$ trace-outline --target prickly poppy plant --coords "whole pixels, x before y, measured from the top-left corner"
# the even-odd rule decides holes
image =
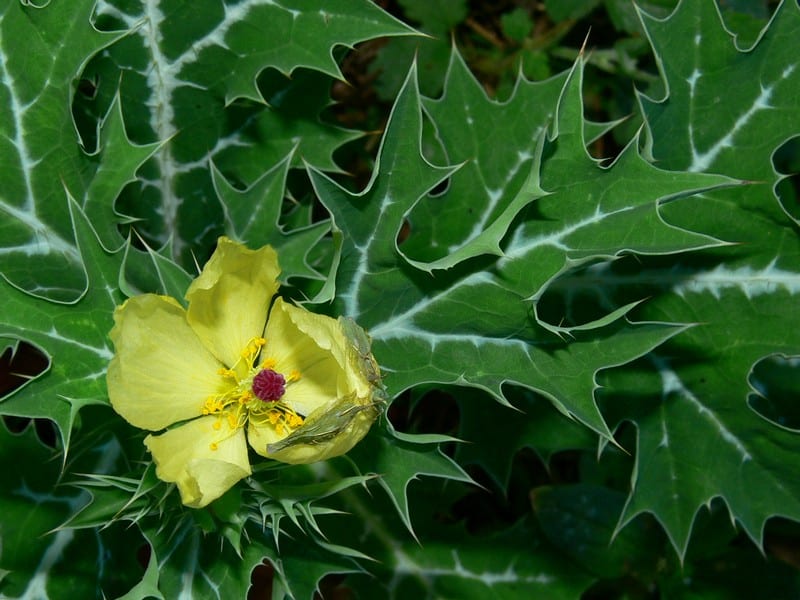
[[[0,10],[0,372],[0,595],[4,598],[555,598],[798,598],[800,391],[800,216],[797,181],[800,168],[800,7],[795,0],[738,2],[660,0],[512,3],[337,0],[318,1],[8,0]]]
[[[363,438],[376,416],[373,386],[362,367],[359,350],[347,337],[340,323],[324,315],[317,315],[274,298],[279,269],[275,252],[268,246],[255,253],[225,238],[220,239],[214,254],[186,292],[187,310],[170,297],[148,294],[129,299],[115,313],[115,326],[109,335],[117,351],[108,368],[107,385],[111,406],[129,423],[153,431],[181,423],[163,434],[148,437],[143,441],[151,453],[159,479],[177,484],[184,504],[201,508],[219,497],[240,479],[251,474],[245,437],[251,448],[261,456],[289,463],[310,463],[343,454]],[[334,420],[333,412],[339,420],[330,431],[309,431],[309,424]]]

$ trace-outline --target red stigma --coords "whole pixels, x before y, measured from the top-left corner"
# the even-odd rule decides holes
[[[279,400],[285,392],[285,379],[282,374],[270,369],[264,369],[256,374],[253,380],[252,389],[255,395],[263,401],[270,402]]]

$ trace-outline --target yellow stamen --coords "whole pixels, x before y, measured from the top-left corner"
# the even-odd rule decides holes
[[[218,415],[212,426],[215,431],[223,429],[223,422],[227,423],[229,429],[221,437],[209,445],[211,451],[216,451],[220,442],[234,435],[249,422],[256,426],[271,425],[278,436],[284,436],[304,423],[304,418],[287,405],[280,401],[262,402],[252,391],[253,380],[260,371],[266,369],[274,370],[278,362],[276,358],[269,356],[264,357],[256,368],[257,361],[267,341],[261,337],[254,337],[249,341],[240,353],[242,364],[238,361],[232,368],[220,368],[217,373],[231,382],[225,384],[227,391],[207,397],[201,409],[202,415]],[[302,376],[300,370],[294,369],[283,375],[287,384],[300,380]]]
[[[210,397],[206,399],[201,411],[203,415],[213,414],[219,412],[223,409],[224,405],[222,401],[217,397]]]

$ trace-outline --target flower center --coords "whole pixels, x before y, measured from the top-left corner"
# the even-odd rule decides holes
[[[281,400],[288,386],[300,379],[301,375],[298,370],[292,370],[286,375],[275,370],[277,362],[274,358],[266,357],[257,365],[263,346],[267,343],[264,338],[257,337],[252,339],[241,353],[240,358],[231,368],[223,368],[218,371],[220,375],[231,382],[229,389],[223,393],[208,397],[202,407],[202,415],[217,415],[218,419],[214,424],[214,429],[221,430],[224,424],[228,425],[227,432],[222,434],[220,441],[229,437],[249,422],[258,427],[271,426],[280,435],[303,424],[305,418]],[[212,450],[218,450],[218,443],[214,441],[211,445]],[[242,366],[246,367],[246,373],[242,376],[243,371]]]
[[[279,400],[284,393],[286,381],[283,375],[271,369],[263,369],[254,376],[252,385],[252,389],[256,396],[263,401],[272,402]]]

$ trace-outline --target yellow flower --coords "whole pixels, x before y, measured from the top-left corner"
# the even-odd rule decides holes
[[[220,238],[216,251],[186,293],[187,310],[171,297],[147,294],[131,298],[115,310],[115,324],[110,334],[116,350],[107,373],[108,394],[113,408],[132,425],[163,434],[146,436],[145,443],[152,455],[159,479],[177,484],[184,504],[194,507],[206,506],[251,472],[247,444],[262,456],[288,463],[309,463],[344,454],[363,438],[378,414],[379,386],[377,367],[363,341],[366,337],[352,321],[315,314],[277,298],[279,268],[275,251],[270,246],[254,251],[228,239]]]

